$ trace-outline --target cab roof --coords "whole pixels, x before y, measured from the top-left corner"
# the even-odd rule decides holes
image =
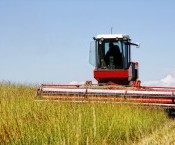
[[[96,36],[95,39],[115,39],[116,38],[121,39],[125,38],[126,39],[130,39],[129,35],[123,34],[100,34]]]

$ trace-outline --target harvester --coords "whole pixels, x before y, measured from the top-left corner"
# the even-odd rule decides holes
[[[174,108],[175,106],[175,87],[157,87],[141,86],[141,83],[139,79],[139,62],[131,62],[131,46],[139,47],[139,44],[131,42],[129,35],[119,34],[105,34],[103,35],[97,35],[95,38],[94,36],[90,46],[90,62],[95,68],[93,72],[94,76],[98,83],[93,85],[92,81],[87,81],[82,85],[72,85],[50,84],[43,84],[38,88],[37,93],[41,98],[46,99],[53,99],[65,101],[101,101],[106,102],[110,101],[115,102],[122,102],[151,105],[155,105]]]

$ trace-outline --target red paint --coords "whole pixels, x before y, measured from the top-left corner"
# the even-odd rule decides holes
[[[153,103],[167,104],[173,104],[172,99],[168,99],[154,98],[128,98],[127,100],[131,102],[135,102],[136,104],[136,102],[141,103],[152,103],[155,104]]]
[[[94,78],[98,79],[109,78],[128,78],[129,76],[128,70],[94,70]]]

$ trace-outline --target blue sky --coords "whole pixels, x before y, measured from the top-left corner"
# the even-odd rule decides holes
[[[82,82],[86,80],[93,80],[93,67],[89,63],[89,48],[92,37],[101,34],[110,33],[111,26],[113,29],[113,33],[118,33],[129,34],[133,42],[140,42],[141,46],[140,48],[133,47],[132,56],[132,60],[140,62],[140,77],[141,81],[147,81],[158,80],[168,75],[175,76],[175,7],[175,1],[171,0],[164,1],[154,0],[140,1],[142,0],[122,0],[87,0],[89,1],[81,0],[16,0],[1,0],[0,3],[0,81],[10,81],[20,83],[68,83],[72,81]]]

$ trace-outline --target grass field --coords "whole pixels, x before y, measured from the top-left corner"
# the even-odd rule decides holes
[[[35,101],[36,87],[30,86],[16,85],[8,83],[1,83],[0,86],[0,144],[29,145],[33,144],[38,145],[47,145],[51,144],[56,145],[98,145],[105,144],[103,145],[124,144],[135,144],[141,141],[144,142],[144,138],[154,133],[154,131],[161,129],[169,120],[166,114],[163,110],[156,108],[145,108],[133,105],[106,103],[67,103],[63,102],[41,101]]]

